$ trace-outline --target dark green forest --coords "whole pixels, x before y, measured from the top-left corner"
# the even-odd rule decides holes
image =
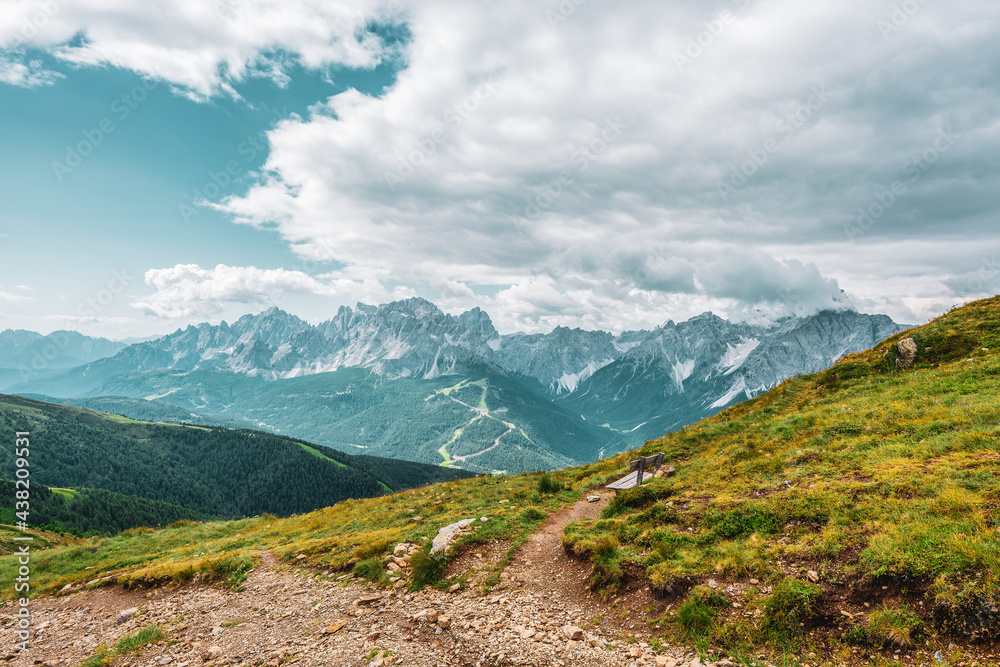
[[[0,396],[0,432],[9,434],[9,446],[0,447],[0,475],[11,478],[14,473],[14,432],[31,432],[30,482],[53,487],[100,489],[172,504],[221,518],[232,518],[270,513],[281,516],[307,512],[349,498],[371,497],[428,483],[469,476],[465,471],[387,460],[362,459],[323,447],[311,446],[324,456],[309,452],[295,439],[256,431],[200,426],[127,422],[91,410],[46,403],[15,396]]]
[[[38,483],[30,484],[29,513],[27,523],[28,527],[82,536],[96,534],[112,535],[131,528],[142,527],[161,527],[182,519],[199,521],[210,520],[211,516],[171,504],[134,496],[128,496],[102,489],[81,489],[77,491],[55,491]],[[15,524],[18,519],[15,515],[15,485],[13,481],[0,479],[0,524]]]

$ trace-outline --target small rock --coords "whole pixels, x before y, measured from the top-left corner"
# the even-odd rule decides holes
[[[222,650],[217,646],[210,646],[201,656],[203,661],[209,661],[218,659],[222,654]]]
[[[562,626],[562,632],[567,639],[574,641],[581,641],[584,637],[584,631],[579,627],[571,625]]]
[[[489,517],[484,516],[480,518],[480,522],[487,522],[489,519]]]
[[[447,629],[451,626],[452,622],[452,618],[448,615],[440,615],[437,619],[437,625],[443,629]]]
[[[356,600],[355,604],[360,606],[372,604],[381,600],[382,596],[378,594],[373,594],[360,597]]]
[[[456,583],[449,587],[448,592],[453,593],[457,592],[461,589],[461,585],[460,583]]]
[[[751,585],[755,585],[759,584],[759,580],[755,578],[753,578],[749,580],[749,582]]]
[[[335,633],[343,628],[347,625],[347,621],[337,621],[326,627],[323,631],[324,634],[331,634]]]
[[[599,502],[601,500],[601,496],[597,495],[588,495],[587,498],[587,502],[591,503],[595,502]]]
[[[807,575],[808,579],[814,583],[819,581],[819,573],[814,570],[808,570]]]
[[[122,623],[126,621],[137,614],[139,610],[137,607],[132,607],[122,611],[119,615],[118,623]]]

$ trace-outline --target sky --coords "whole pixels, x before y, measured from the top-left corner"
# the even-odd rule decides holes
[[[832,308],[854,308],[916,325],[968,300],[1000,293],[1000,5],[990,0],[815,0],[686,0],[609,4],[593,0],[456,2],[378,0],[0,0],[0,329],[72,330],[119,339],[165,333],[194,322],[229,320],[276,305],[313,322],[330,319],[340,306],[422,296],[455,314],[479,305],[502,332],[547,331],[559,325],[614,331],[645,328],[711,311],[735,321],[765,321]]]

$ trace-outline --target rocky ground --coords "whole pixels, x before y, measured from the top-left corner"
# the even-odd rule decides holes
[[[467,665],[476,667],[522,665],[608,666],[701,665],[699,658],[681,648],[652,649],[648,632],[640,620],[655,604],[646,588],[626,592],[617,600],[605,601],[591,594],[585,583],[590,568],[567,557],[560,542],[563,526],[572,519],[597,515],[604,502],[581,502],[558,513],[520,549],[496,589],[484,594],[480,585],[507,548],[499,543],[462,554],[459,565],[471,574],[468,584],[454,592],[369,589],[365,583],[281,566],[273,556],[265,553],[240,593],[195,585],[139,593],[106,587],[33,601],[35,635],[30,653],[0,655],[3,664],[74,667],[93,654],[98,645],[109,644],[143,626],[155,623],[166,629],[167,637],[137,655],[116,659],[115,667],[187,667],[197,665],[284,665],[353,667]],[[7,651],[15,642],[8,604],[3,611],[0,651]]]

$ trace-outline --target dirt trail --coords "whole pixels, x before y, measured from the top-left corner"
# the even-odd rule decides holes
[[[618,616],[649,599],[643,588],[608,604],[586,589],[590,565],[567,557],[561,546],[562,529],[572,520],[597,517],[606,500],[597,503],[579,502],[558,512],[520,549],[498,588],[486,594],[475,584],[449,594],[432,589],[410,594],[404,589],[372,591],[362,582],[325,577],[312,570],[285,569],[272,554],[262,553],[243,590],[236,593],[199,585],[135,592],[106,588],[33,600],[35,634],[30,654],[6,653],[14,643],[13,605],[0,607],[0,665],[76,667],[102,644],[110,644],[144,626],[158,623],[169,638],[146,648],[142,654],[114,660],[113,667],[295,666],[380,667],[387,665],[496,667],[533,666],[630,667],[687,664],[683,649],[654,653],[643,640],[645,630]],[[507,550],[499,543],[486,555],[472,560],[488,573],[492,554]],[[580,636],[571,637],[565,626],[580,626]],[[637,643],[623,641],[622,631],[640,638]]]
[[[568,556],[562,544],[562,537],[566,526],[573,521],[599,518],[601,511],[607,504],[613,492],[593,493],[602,497],[598,502],[589,502],[583,499],[551,516],[544,526],[531,537],[518,551],[507,572],[510,579],[525,590],[569,608],[581,610],[588,626],[598,628],[610,636],[625,634],[636,636],[649,636],[642,623],[635,619],[635,611],[656,608],[657,604],[645,584],[631,586],[607,602],[591,591],[588,582],[591,571],[590,563]]]

